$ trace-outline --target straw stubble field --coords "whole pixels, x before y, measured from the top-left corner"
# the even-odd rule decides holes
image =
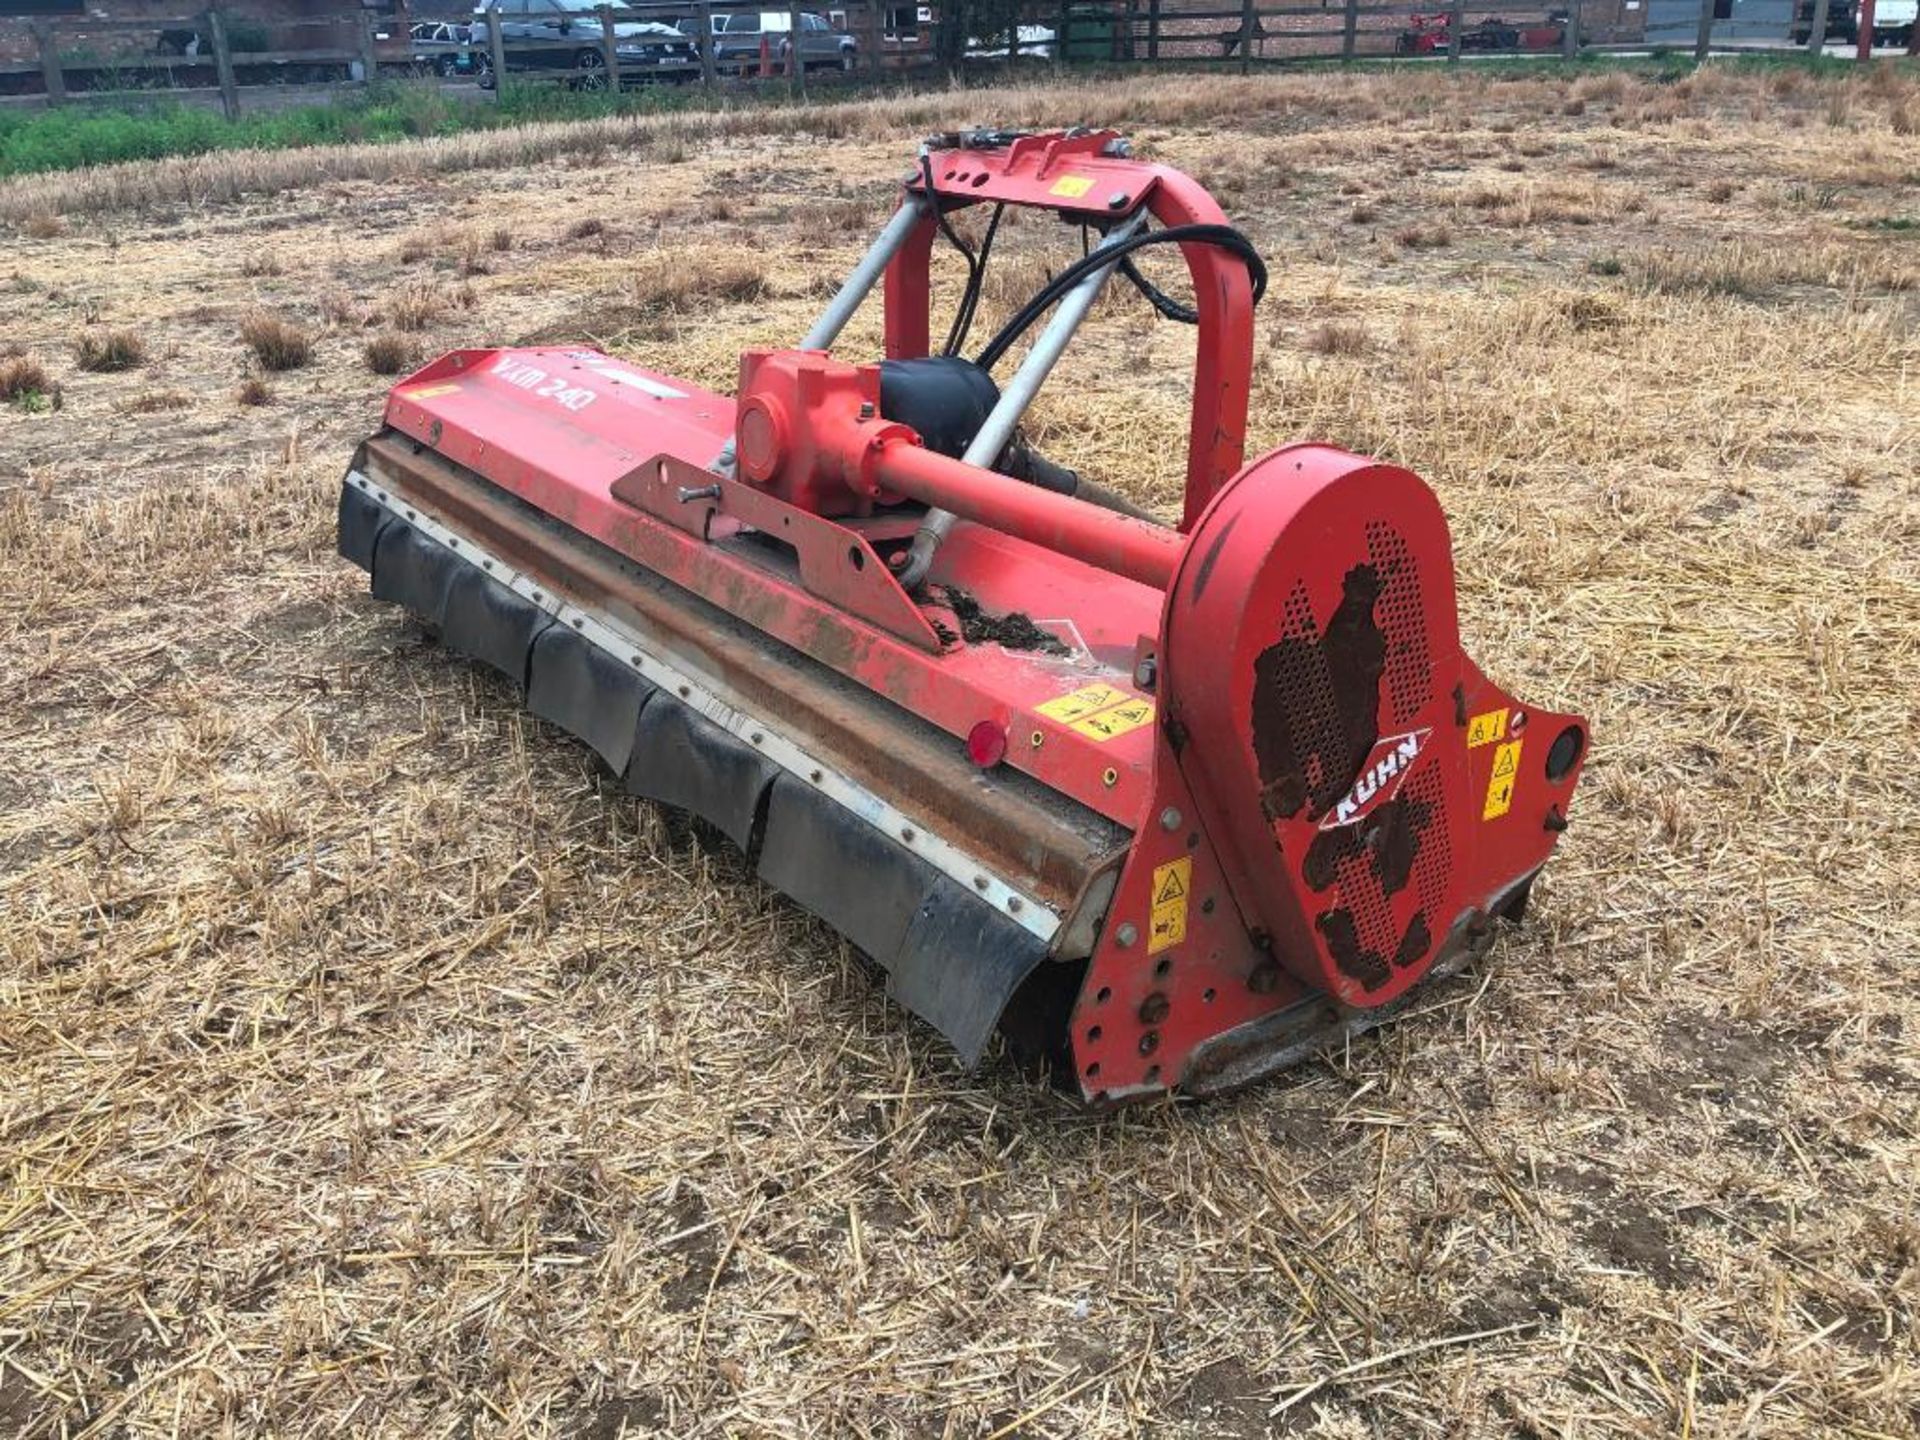
[[[22,1434],[474,1434],[1912,1435],[1920,1428],[1915,681],[1920,624],[1915,81],[1756,73],[1494,78],[1399,74],[1160,80],[518,131],[378,150],[225,157],[1,185],[0,335],[16,391],[0,429],[0,1431]],[[1391,1027],[1234,1099],[1089,1115],[994,1061],[972,1076],[883,1000],[865,964],[702,833],[615,795],[582,748],[520,714],[504,686],[440,652],[331,554],[332,499],[350,446],[376,424],[384,371],[452,345],[576,337],[723,386],[742,344],[790,340],[881,215],[910,143],[935,122],[1116,120],[1151,152],[1202,174],[1271,259],[1253,417],[1259,445],[1312,435],[1408,463],[1435,483],[1453,519],[1468,648],[1522,696],[1588,712],[1596,746],[1574,822],[1523,926]],[[1175,500],[1190,337],[1115,296],[1040,416],[1045,445],[1151,504]],[[988,306],[1005,310],[1045,275],[1040,230],[1012,232]]]

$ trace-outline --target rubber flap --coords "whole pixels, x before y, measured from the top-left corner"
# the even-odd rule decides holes
[[[689,810],[714,824],[745,852],[751,853],[761,802],[778,768],[745,742],[667,694],[657,691],[653,701],[641,709],[624,781],[632,794]]]
[[[532,713],[557,724],[592,747],[615,773],[625,773],[632,756],[640,715],[657,688],[565,625],[555,624],[537,636],[531,650],[527,702]]]
[[[929,1021],[946,1036],[967,1066],[975,1065],[1009,1001],[1024,980],[1045,960],[1046,946],[1039,939],[942,874],[937,879],[910,925],[898,957],[889,967],[888,991],[897,1002]]]
[[[774,780],[757,871],[761,877],[834,928],[889,971],[888,994],[941,1032],[969,1067],[976,1063],[1014,992],[1045,957],[1045,945],[986,902],[954,883],[925,861],[795,777],[783,774]]]
[[[337,553],[368,573],[373,571],[375,546],[380,532],[391,518],[391,513],[351,484],[343,484],[338,507],[337,524]]]
[[[375,598],[399,604],[438,628],[444,622],[448,596],[455,575],[465,565],[447,549],[420,533],[412,526],[396,519],[384,526],[377,535],[373,558],[371,592]]]
[[[527,685],[529,654],[539,636],[554,626],[553,617],[493,578],[466,564],[455,573],[448,592],[441,639],[448,647],[489,665],[521,687]]]
[[[797,778],[783,773],[775,780],[769,799],[758,867],[761,878],[809,910],[883,965],[889,967],[901,948],[908,929],[938,874],[930,865]]]

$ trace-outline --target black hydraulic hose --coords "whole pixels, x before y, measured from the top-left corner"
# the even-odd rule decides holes
[[[977,258],[977,263],[970,275],[967,288],[949,334],[944,353],[949,356],[957,355],[965,344],[975,316],[995,237],[1005,210],[1004,202],[996,205],[986,229]]]
[[[983,276],[984,253],[978,256],[950,223],[935,191],[930,156],[923,152],[920,161],[925,193],[941,233],[962,256],[967,266],[968,277],[961,304],[957,310],[948,337],[945,354],[954,354],[964,339],[965,329],[970,328],[972,304],[976,303]],[[993,226],[989,228],[987,242],[990,246]],[[993,224],[997,228],[998,214],[997,209]]]
[[[1095,250],[1064,268],[1015,314],[980,353],[975,363],[989,371],[1047,309],[1057,302],[1087,274],[1122,260],[1138,249],[1157,244],[1200,243],[1215,245],[1241,258],[1247,267],[1255,305],[1264,296],[1267,280],[1266,266],[1252,244],[1239,230],[1224,224],[1203,223],[1178,226],[1139,234]]]
[[[1152,305],[1164,317],[1177,323],[1198,325],[1198,310],[1187,306],[1167,295],[1135,267],[1129,257],[1120,262],[1119,271]]]

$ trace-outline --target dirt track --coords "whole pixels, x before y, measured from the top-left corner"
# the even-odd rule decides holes
[[[272,196],[87,211],[86,186],[0,189],[0,215],[65,204],[0,257],[0,334],[51,372],[58,410],[0,409],[0,1433],[726,1434],[1909,1435],[1920,1433],[1920,844],[1913,826],[1920,577],[1917,81],[1707,74],[1674,85],[1608,76],[1494,80],[1421,74],[1156,80],[801,111],[786,142],[749,124],[710,143],[683,120],[492,172],[394,157]],[[331,554],[332,499],[350,446],[376,424],[382,387],[361,354],[381,334],[413,350],[576,336],[723,387],[741,345],[790,340],[885,210],[890,182],[931,120],[1111,119],[1212,183],[1273,263],[1253,412],[1260,445],[1309,434],[1408,463],[1435,483],[1454,523],[1468,649],[1523,696],[1589,713],[1596,746],[1573,825],[1522,929],[1388,1030],[1233,1100],[1094,1117],[993,1063],[972,1076],[886,1002],[864,964],[711,840],[614,795],[584,750],[520,714],[505,687],[440,653]],[[1176,497],[1190,339],[1117,299],[1043,411],[1046,448],[1153,505]],[[314,357],[242,404],[242,320],[260,308],[310,333]],[[76,369],[75,334],[136,331],[145,362],[115,374]],[[991,305],[1012,305],[1045,275],[1037,234],[1010,238]]]

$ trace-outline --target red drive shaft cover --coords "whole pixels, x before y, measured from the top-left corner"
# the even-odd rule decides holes
[[[1301,445],[1265,455],[1229,484],[1197,525],[1169,600],[1163,658],[1165,705],[1182,772],[1201,799],[1243,917],[1295,976],[1355,1008],[1382,1005],[1420,979],[1446,945],[1520,897],[1561,830],[1586,741],[1581,721],[1519,709],[1460,653],[1450,540],[1439,502],[1413,473],[1322,446]]]
[[[878,418],[880,379],[877,365],[854,366],[817,351],[749,350],[742,353],[736,424],[736,454],[741,476],[791,504],[824,516],[869,515],[876,501],[892,501],[866,471],[881,439],[913,436],[907,426],[887,425]]]

